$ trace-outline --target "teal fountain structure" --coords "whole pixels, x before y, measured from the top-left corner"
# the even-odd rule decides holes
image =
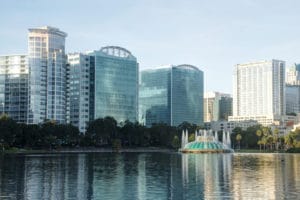
[[[228,132],[223,131],[222,140],[222,142],[219,141],[218,134],[216,131],[214,132],[211,130],[199,130],[195,132],[195,140],[191,142],[188,142],[188,131],[183,130],[181,143],[181,147],[180,151],[183,153],[232,153],[235,151],[231,148],[231,144],[230,133]]]

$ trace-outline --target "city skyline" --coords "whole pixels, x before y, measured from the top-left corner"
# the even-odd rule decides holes
[[[66,53],[79,52],[98,49],[103,46],[112,45],[121,46],[131,50],[139,60],[141,70],[157,66],[171,63],[175,64],[188,63],[198,66],[200,70],[205,71],[205,91],[220,91],[232,94],[232,74],[235,64],[259,60],[265,60],[276,59],[285,60],[287,68],[300,59],[297,53],[300,49],[297,44],[300,40],[298,37],[300,30],[297,26],[299,15],[296,9],[300,3],[295,1],[282,2],[278,1],[246,1],[240,2],[232,1],[226,2],[218,1],[214,2],[194,1],[185,2],[175,1],[170,2],[134,1],[111,2],[99,1],[73,1],[73,3],[56,1],[35,1],[17,2],[13,0],[1,3],[1,16],[11,20],[0,22],[2,29],[0,34],[1,40],[0,55],[15,54],[24,54],[27,50],[26,36],[29,28],[47,25],[57,27],[69,34],[66,43]]]

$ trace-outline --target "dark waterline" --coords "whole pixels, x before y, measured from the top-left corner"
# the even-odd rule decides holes
[[[22,155],[0,155],[0,199],[28,199],[32,200],[49,199],[121,199],[129,200],[136,199],[300,199],[300,154],[195,154],[161,153],[87,153],[83,154],[44,154]]]

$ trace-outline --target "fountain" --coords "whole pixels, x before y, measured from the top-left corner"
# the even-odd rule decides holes
[[[180,151],[183,153],[229,153],[234,152],[232,148],[231,150],[231,145],[230,134],[231,133],[223,131],[222,136],[222,142],[219,141],[218,134],[215,130],[214,134],[212,130],[206,131],[208,130],[196,130],[195,135],[195,140],[191,142],[188,142],[188,131],[183,130],[182,134],[181,147]]]

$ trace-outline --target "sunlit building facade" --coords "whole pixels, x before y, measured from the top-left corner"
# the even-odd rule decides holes
[[[286,78],[286,84],[291,85],[300,85],[300,64],[296,64],[296,62],[293,66],[287,69]]]
[[[67,122],[79,128],[80,132],[85,132],[87,127],[88,122],[93,118],[93,95],[92,97],[93,91],[93,81],[94,61],[94,57],[80,53],[67,54],[68,59],[67,70]]]
[[[65,43],[66,34],[58,29],[53,27],[46,26],[46,27],[35,28],[29,29],[28,40],[28,54],[29,76],[29,100],[28,123],[33,124],[40,123],[47,119],[54,120],[59,123],[66,123],[66,66]]]
[[[9,56],[0,56],[0,115],[5,113],[11,118],[16,121],[20,123],[27,123],[27,115],[28,93],[28,70],[27,55],[11,55]]]
[[[231,95],[218,92],[206,92],[204,95],[204,122],[218,121],[223,120],[228,120],[228,116],[232,116],[232,99]]]
[[[183,65],[162,67],[155,69],[145,70],[141,72],[139,102],[139,119],[140,123],[150,126],[156,123],[165,123],[172,126],[177,126],[185,121],[193,124],[202,125],[203,123],[203,72],[194,66],[185,64]]]
[[[278,60],[273,60],[269,61],[263,61],[243,64],[239,64],[235,67],[233,89],[233,116],[228,117],[230,121],[257,120],[260,124],[267,125],[272,124],[274,121],[279,120],[285,115],[285,66],[285,62]]]
[[[128,120],[134,122],[138,120],[138,87],[139,65],[136,58],[131,53],[131,52],[121,47],[113,46],[102,47],[100,50],[87,53],[94,58],[95,65],[94,70],[94,89],[92,93],[94,100],[93,104],[94,108],[94,119],[107,117],[108,116],[114,117],[119,122]]]

